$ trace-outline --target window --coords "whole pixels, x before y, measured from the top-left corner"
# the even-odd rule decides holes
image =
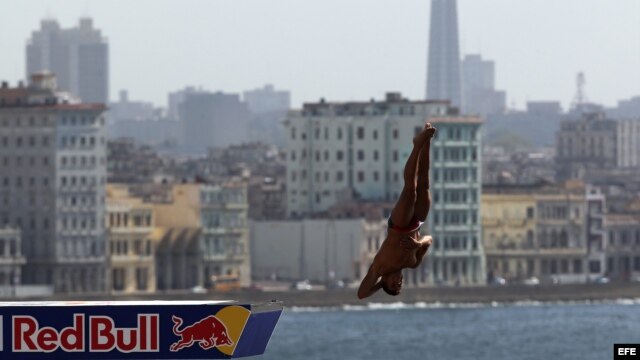
[[[393,129],[392,134],[393,139],[397,139],[398,137],[398,129]]]
[[[378,139],[378,132],[379,131],[375,130],[373,132],[373,139],[376,140]]]
[[[373,155],[373,157],[374,161],[378,161],[379,157],[379,153],[378,150],[374,150]]]
[[[527,211],[526,209],[527,215],[527,219],[533,219],[534,217],[534,208],[532,207],[527,207]]]
[[[364,182],[364,177],[365,179],[364,173],[363,171],[359,171],[357,176],[358,180],[358,182]]]
[[[337,139],[340,140],[342,139],[343,133],[342,128],[338,128],[337,131]]]
[[[362,150],[358,150],[357,153],[357,157],[359,161],[363,161],[364,159],[364,151]]]
[[[146,268],[136,268],[136,289],[139,290],[147,290],[148,288],[148,269]]]
[[[342,161],[344,155],[342,150],[338,150],[336,154],[336,158],[338,161]]]
[[[120,268],[116,268],[112,270],[113,282],[113,289],[119,291],[124,290],[125,269]]]
[[[341,171],[337,171],[336,174],[336,181],[339,182],[343,181],[343,172]]]
[[[330,151],[326,150],[324,152],[324,160],[327,161],[329,160],[329,152]]]
[[[296,129],[297,128],[293,127],[291,129],[291,139],[295,139],[296,137]]]
[[[582,273],[582,260],[580,259],[575,259],[573,262],[573,271],[575,274],[579,274]]]
[[[393,152],[393,162],[397,162],[398,160],[398,152],[399,151],[395,150]]]
[[[357,137],[359,140],[363,140],[364,138],[365,131],[364,127],[358,127],[357,130]]]
[[[379,175],[378,171],[374,171],[373,174],[373,180],[376,182],[380,181],[379,180]]]

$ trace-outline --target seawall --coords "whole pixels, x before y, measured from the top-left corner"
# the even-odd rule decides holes
[[[418,302],[435,303],[477,303],[531,301],[551,302],[556,301],[581,301],[590,300],[597,301],[619,299],[631,299],[640,298],[640,283],[615,283],[611,284],[579,284],[530,286],[520,285],[473,287],[438,287],[414,289],[404,289],[400,295],[392,297],[380,291],[370,298],[359,300],[356,295],[357,289],[350,288],[346,289],[293,291],[243,291],[223,293],[213,293],[199,294],[182,292],[162,293],[147,295],[103,296],[84,296],[80,297],[58,296],[32,300],[64,301],[69,300],[233,300],[249,303],[260,303],[275,300],[282,301],[285,307],[296,306],[309,306],[318,307],[348,305],[365,305],[369,303],[390,303],[395,302],[414,303]]]

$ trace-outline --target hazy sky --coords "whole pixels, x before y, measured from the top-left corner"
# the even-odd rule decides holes
[[[189,85],[200,85],[207,89],[238,92],[272,83],[278,88],[291,90],[294,106],[323,97],[333,101],[380,99],[386,91],[399,91],[413,99],[424,98],[430,0],[187,0],[3,0],[0,4],[0,78],[14,83],[25,76],[25,42],[44,16],[56,18],[63,27],[75,26],[81,16],[89,14],[110,43],[111,97],[115,98],[119,89],[129,89],[130,98],[165,104],[167,93]],[[610,105],[640,93],[640,0],[458,0],[461,54],[477,53],[496,61],[497,88],[508,91],[508,102],[522,108],[527,100],[561,100],[566,107],[574,96],[576,72],[586,73],[588,99]]]

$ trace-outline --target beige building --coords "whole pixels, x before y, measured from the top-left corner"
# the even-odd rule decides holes
[[[487,259],[487,274],[489,282],[499,276],[510,282],[521,282],[530,277],[537,277],[542,282],[552,282],[571,283],[587,281],[587,260],[588,254],[586,224],[589,218],[586,208],[587,204],[585,188],[581,183],[570,183],[561,187],[542,184],[532,185],[507,185],[485,186],[483,194],[482,207],[483,240]]]
[[[157,234],[158,246],[156,255],[157,277],[158,291],[189,289],[196,286],[202,286],[204,282],[202,266],[202,253],[200,241],[200,236],[202,229],[200,219],[200,184],[177,184],[164,189],[163,202],[153,202],[153,208],[156,215],[156,226],[160,229]]]
[[[229,181],[219,185],[199,184],[178,184],[109,185],[107,223],[109,227],[109,242],[111,274],[110,290],[114,293],[126,293],[183,290],[209,285],[211,275],[237,275],[241,285],[248,286],[250,282],[250,268],[247,215],[248,209],[246,184],[241,181]]]
[[[152,205],[143,203],[141,199],[130,196],[127,185],[107,185],[106,221],[107,227],[108,260],[110,270],[108,276],[108,289],[112,294],[125,293],[143,293],[156,292],[156,277],[155,254],[156,243],[159,229],[155,229],[153,209]]]
[[[485,187],[482,199],[482,215],[483,239],[485,251],[488,276],[488,281],[492,281],[494,277],[499,276],[507,278],[521,280],[527,277],[538,275],[535,270],[535,260],[538,254],[535,244],[535,209],[536,203],[533,194],[527,193],[502,193],[498,190]]]

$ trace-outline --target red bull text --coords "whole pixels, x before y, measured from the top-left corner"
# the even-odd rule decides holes
[[[48,353],[60,349],[66,352],[84,352],[87,344],[89,352],[107,352],[116,349],[121,353],[142,352],[159,352],[159,330],[158,326],[159,314],[152,314],[138,315],[138,325],[134,328],[120,328],[116,327],[112,318],[108,316],[90,316],[87,326],[84,314],[74,314],[72,326],[66,327],[59,331],[52,327],[48,326],[41,327],[37,319],[31,316],[12,316],[13,352],[43,352]],[[84,337],[88,332],[88,342]]]

